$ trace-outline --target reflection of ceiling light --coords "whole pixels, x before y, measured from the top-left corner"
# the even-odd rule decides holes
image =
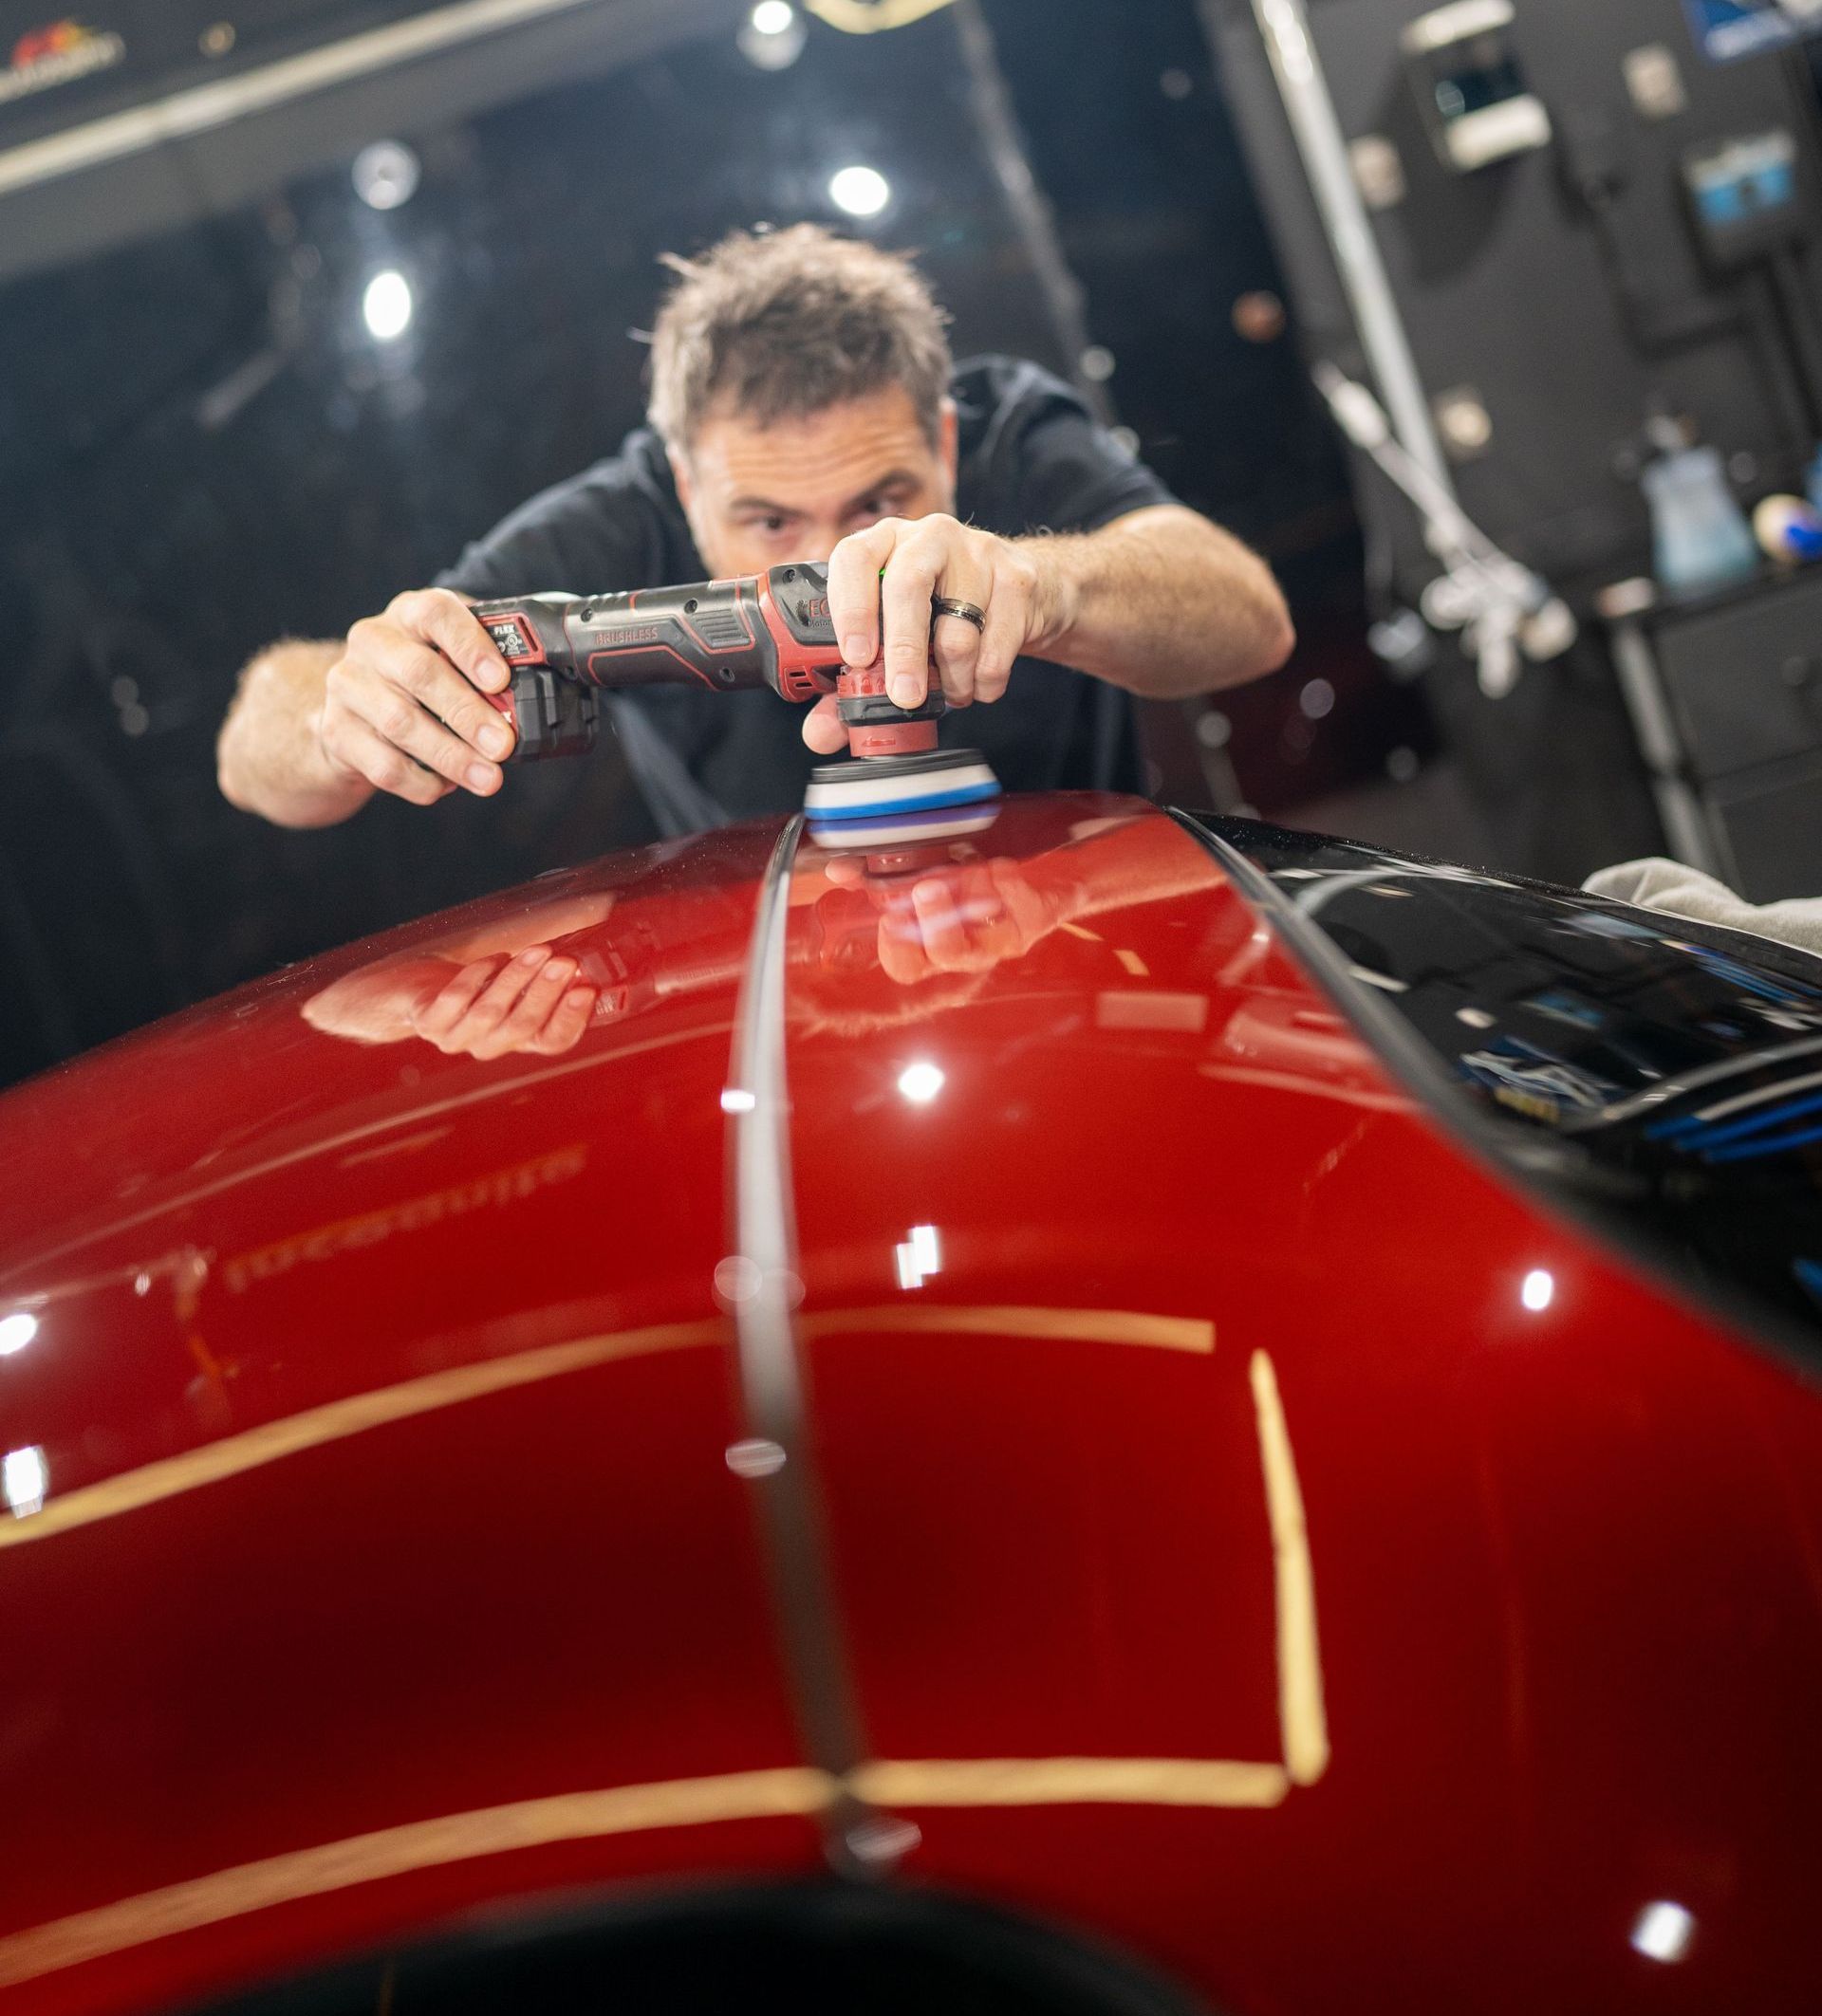
[[[1675,1964],[1686,1955],[1695,1929],[1695,1921],[1691,1913],[1681,1904],[1660,1899],[1646,1906],[1637,1920],[1630,1935],[1630,1943],[1635,1950],[1645,1956],[1666,1964]]]
[[[36,1316],[28,1311],[17,1311],[0,1319],[0,1357],[9,1356],[23,1349],[33,1341],[38,1332],[39,1322]]]
[[[920,1062],[908,1065],[899,1076],[898,1087],[903,1097],[913,1103],[927,1103],[934,1100],[945,1082],[945,1075],[939,1067],[928,1062]]]
[[[0,1493],[15,1517],[26,1517],[42,1509],[47,1490],[47,1469],[43,1447],[31,1446],[9,1452],[0,1462]]]
[[[940,1248],[937,1230],[934,1226],[922,1225],[912,1228],[909,1238],[894,1249],[899,1285],[905,1289],[920,1288],[925,1279],[941,1269]]]
[[[376,340],[385,342],[398,339],[411,324],[414,308],[412,290],[403,274],[395,269],[387,269],[375,275],[366,287],[363,303],[363,313],[368,330]]]
[[[720,1104],[723,1111],[729,1114],[750,1113],[755,1109],[756,1101],[754,1094],[743,1088],[728,1087],[721,1090]]]
[[[724,1452],[727,1466],[735,1475],[748,1479],[759,1479],[774,1475],[786,1466],[787,1452],[780,1445],[767,1438],[750,1438],[731,1445]]]
[[[758,0],[735,38],[741,52],[757,67],[778,71],[790,65],[801,55],[807,40],[806,26],[790,0]]]
[[[871,217],[882,212],[890,200],[891,189],[885,177],[873,168],[858,164],[841,168],[831,177],[827,187],[830,199],[842,211],[858,217]]]
[[[1521,1285],[1521,1299],[1524,1308],[1534,1312],[1541,1312],[1549,1306],[1553,1299],[1554,1287],[1553,1276],[1545,1269],[1534,1269],[1527,1273]]]
[[[357,194],[371,208],[381,211],[394,210],[411,199],[419,185],[421,172],[418,157],[412,149],[395,140],[381,140],[368,145],[356,156],[350,174]]]

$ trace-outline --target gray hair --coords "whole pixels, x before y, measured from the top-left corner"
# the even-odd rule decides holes
[[[952,368],[945,316],[910,259],[806,223],[783,231],[731,233],[695,261],[666,254],[664,261],[679,277],[662,303],[652,336],[650,421],[666,442],[685,453],[710,409],[721,400],[763,427],[784,417],[807,416],[898,383],[907,392],[934,445]]]

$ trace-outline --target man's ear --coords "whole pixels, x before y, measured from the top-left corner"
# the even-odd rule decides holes
[[[667,445],[666,453],[679,502],[687,514],[692,505],[692,491],[690,475],[685,460],[676,448]]]
[[[952,495],[956,488],[958,471],[958,416],[955,400],[945,394],[939,405],[939,452],[948,475]]]

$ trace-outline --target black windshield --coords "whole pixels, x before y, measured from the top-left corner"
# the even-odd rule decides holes
[[[1259,894],[1330,982],[1348,996],[1367,1031],[1419,1038],[1426,1089],[1449,1102],[1444,1079],[1492,1128],[1495,1148],[1550,1139],[1558,1153],[1518,1156],[1528,1176],[1540,1175],[1687,1282],[1822,1335],[1822,961],[1788,947],[1555,887],[1421,860],[1357,844],[1200,815],[1193,823],[1251,863]]]

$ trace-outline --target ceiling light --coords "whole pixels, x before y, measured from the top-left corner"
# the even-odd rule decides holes
[[[389,342],[402,335],[411,323],[414,307],[412,289],[404,275],[396,269],[386,269],[375,275],[367,285],[363,301],[363,314],[369,332],[377,341]]]
[[[879,214],[891,199],[891,187],[882,173],[868,166],[856,164],[839,169],[828,181],[828,194],[831,201],[845,213],[857,217],[870,217]]]
[[[356,156],[351,168],[352,184],[361,199],[374,210],[390,211],[409,201],[419,186],[421,172],[418,157],[412,149],[395,140],[379,140],[365,147]]]
[[[738,47],[751,63],[762,69],[780,70],[790,66],[801,55],[807,40],[806,25],[789,0],[758,0],[735,37]]]

